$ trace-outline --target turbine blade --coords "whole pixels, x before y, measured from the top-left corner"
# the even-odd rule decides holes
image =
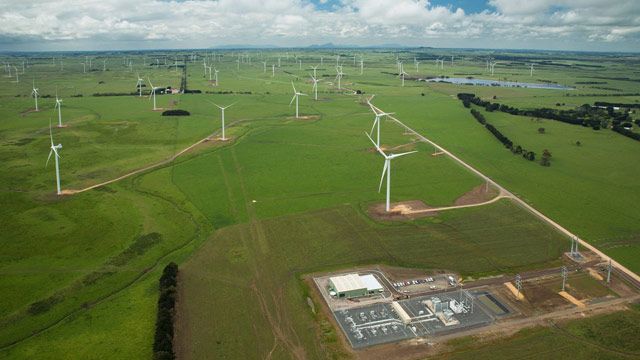
[[[380,119],[376,116],[374,120],[373,125],[369,134],[372,135],[375,128],[376,124],[379,120]]]
[[[294,95],[289,105],[290,107],[295,99],[296,99],[296,95]]]
[[[388,164],[389,164],[387,160],[385,160],[385,162],[382,173],[381,178],[379,185],[379,189],[378,192],[382,191],[381,190],[381,187],[384,180],[384,175],[385,177],[386,172],[388,169]]]
[[[45,167],[45,169],[48,165],[50,159],[53,152],[53,149],[51,149],[46,162]]]
[[[392,159],[402,156],[418,152],[419,151],[412,151],[408,152],[396,154],[393,154],[388,157],[391,159]]]
[[[388,156],[379,148],[374,140],[370,137],[368,133],[365,132],[365,134],[369,139],[372,143],[378,152],[386,159]]]

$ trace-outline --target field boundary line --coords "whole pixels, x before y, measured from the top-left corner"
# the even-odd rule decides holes
[[[574,238],[583,246],[593,252],[604,260],[611,261],[612,266],[616,267],[625,275],[633,280],[636,284],[640,283],[640,278],[637,274],[616,261],[589,243],[533,207],[520,198],[515,195],[492,179],[481,172],[438,144],[422,135],[396,118],[392,115],[387,115],[387,117],[394,121],[408,131],[412,133],[424,142],[428,143],[436,148],[443,153],[451,158],[476,175],[488,182],[513,199],[517,203],[534,214],[539,218],[570,238]],[[384,112],[384,111],[369,102],[372,109],[378,112]]]

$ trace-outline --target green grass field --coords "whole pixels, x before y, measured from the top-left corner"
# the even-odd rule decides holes
[[[640,357],[640,344],[637,337],[633,335],[639,331],[640,310],[635,306],[628,310],[611,314],[599,315],[592,318],[560,322],[552,327],[541,327],[525,329],[506,339],[495,340],[478,344],[471,338],[464,338],[451,341],[449,352],[433,358],[440,359],[556,359],[564,358],[589,359],[631,359]]]
[[[394,74],[393,54],[381,51],[368,53],[364,75],[347,61],[343,86],[365,92],[356,96],[336,89],[333,54],[324,52],[325,64],[319,68],[319,102],[302,96],[300,110],[309,119],[295,120],[290,105],[292,80],[299,90],[311,95],[308,66],[317,63],[320,52],[302,53],[304,69],[285,61],[274,77],[259,64],[242,64],[239,73],[231,53],[218,63],[220,86],[212,87],[200,63],[188,64],[188,87],[214,93],[157,96],[158,107],[190,110],[190,117],[162,117],[146,96],[91,96],[96,93],[134,93],[137,73],[157,85],[179,87],[181,73],[172,67],[150,66],[160,54],[134,55],[134,69],[125,68],[121,56],[107,55],[105,72],[98,54],[92,71],[82,73],[82,57],[60,56],[53,66],[50,56],[34,56],[19,83],[0,77],[0,171],[1,226],[0,287],[5,295],[0,301],[0,358],[107,358],[148,358],[151,353],[157,282],[162,267],[171,260],[183,264],[184,301],[179,326],[192,338],[183,351],[202,357],[262,358],[273,349],[274,358],[286,358],[293,353],[321,359],[325,352],[344,356],[324,318],[312,316],[305,301],[306,288],[299,279],[304,273],[375,263],[422,268],[447,268],[471,276],[519,271],[557,264],[569,242],[526,212],[505,200],[486,207],[456,211],[406,223],[383,224],[371,221],[362,209],[385,198],[376,191],[383,163],[365,136],[374,118],[362,99],[376,93],[374,103],[472,164],[556,220],[598,246],[632,269],[638,269],[638,215],[632,212],[638,195],[636,160],[636,143],[608,130],[593,130],[545,121],[546,135],[534,133],[540,123],[496,113],[486,117],[508,135],[538,152],[547,147],[555,155],[549,169],[514,157],[474,121],[453,94],[471,91],[522,107],[603,100],[635,102],[639,96],[614,97],[609,95],[636,91],[631,81],[607,80],[607,86],[621,91],[596,89],[574,83],[595,76],[616,77],[637,60],[615,61],[608,71],[542,65],[534,77],[579,87],[566,96],[567,91],[484,88],[408,81],[403,89]],[[431,147],[416,143],[393,122],[382,121],[382,145],[397,152],[416,149],[419,153],[393,161],[392,201],[421,200],[432,206],[445,206],[483,182],[446,157],[431,157]],[[220,129],[219,112],[211,102],[235,105],[226,112],[228,143],[206,144],[168,164],[95,190],[58,199],[54,194],[55,179],[52,164],[47,167],[49,121],[58,120],[53,108],[56,91],[63,98],[63,128],[53,128],[54,141],[61,144],[62,189],[81,189],[162,161]],[[482,54],[459,54],[464,59],[441,71],[424,60],[419,76],[470,74],[485,78]],[[509,64],[493,78],[530,81],[527,70]],[[31,79],[40,90],[39,112],[32,112]],[[577,149],[570,143],[575,137],[585,145]],[[398,55],[412,60],[414,54],[402,52]],[[420,56],[440,56],[436,51]],[[273,63],[276,54],[265,54]],[[589,56],[585,64],[598,62]],[[584,96],[595,92],[601,97]]]

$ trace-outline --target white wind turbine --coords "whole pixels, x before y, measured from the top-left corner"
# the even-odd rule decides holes
[[[275,77],[275,64],[272,64],[272,77]]]
[[[336,68],[337,74],[336,79],[338,83],[338,88],[340,91],[341,87],[341,81],[342,77],[344,74],[342,70],[342,66],[336,66]]]
[[[52,134],[51,118],[49,122],[50,132],[50,150],[45,167],[46,167],[53,153],[54,156],[56,172],[57,195],[61,195],[60,176],[59,166],[59,162],[60,156],[58,152],[62,147],[62,144],[54,145]]]
[[[212,66],[207,66],[207,67],[209,74],[209,81],[212,81]]]
[[[148,82],[149,82],[151,88],[151,92],[149,96],[149,98],[153,97],[153,109],[154,111],[158,110],[156,106],[156,90],[161,88],[159,87],[154,87],[151,82],[150,79],[151,78],[148,78]]]
[[[399,157],[417,152],[418,151],[413,151],[397,154],[392,154],[388,155],[383,152],[377,145],[376,149],[385,159],[385,161],[379,186],[379,192],[381,191],[381,187],[386,173],[386,202],[385,211],[388,212],[390,211],[390,206],[391,172],[391,160]],[[375,146],[375,143],[368,134],[365,133],[370,140]]]
[[[313,69],[313,76],[314,78],[317,77],[316,73],[318,66],[318,65],[310,67]]]
[[[532,64],[534,63],[530,64],[530,74],[531,78],[533,76],[534,68],[534,64]]]
[[[296,107],[296,118],[299,118],[299,96],[307,96],[306,94],[298,92],[295,87],[292,81],[291,83],[293,88],[294,94],[294,96],[293,96],[289,106],[291,106],[295,99]]]
[[[141,78],[140,77],[138,72],[137,75],[137,82],[136,86],[139,90],[139,97],[143,96],[142,95],[142,86],[144,82],[145,81]]]
[[[363,75],[364,67],[364,63],[363,58],[361,58],[360,63],[360,75]]]
[[[14,66],[15,74],[16,78],[15,83],[19,83],[19,75],[17,67]],[[24,75],[24,70],[23,73]]]
[[[267,63],[267,61],[262,61],[263,65],[263,73],[266,73]]]
[[[56,90],[56,102],[54,108],[55,110],[57,107],[58,113],[58,127],[60,128],[64,126],[62,126],[61,113],[61,109],[62,99],[60,99],[59,100],[58,95]]]
[[[231,104],[223,107],[214,103],[213,104],[221,110],[221,127],[222,135],[221,140],[226,141],[227,139],[225,135],[225,109],[226,109],[234,105],[236,103],[235,102]]]
[[[35,102],[35,111],[39,111],[38,104],[38,88],[35,88],[35,79],[33,82],[33,86],[31,95],[34,96]]]
[[[405,75],[408,75],[404,70],[402,61],[401,63],[400,61],[400,72],[399,76],[401,77],[402,81],[401,86],[404,87],[405,81]]]
[[[311,76],[311,78],[313,82],[314,100],[318,101],[317,89],[318,91],[318,84],[319,80],[314,76]]]
[[[370,132],[370,137],[373,132],[376,127],[377,127],[377,134],[375,144],[378,149],[380,146],[380,121],[383,116],[387,116],[395,114],[393,113],[378,112],[372,108],[374,107],[369,103],[370,106],[375,115],[375,117],[373,125]]]

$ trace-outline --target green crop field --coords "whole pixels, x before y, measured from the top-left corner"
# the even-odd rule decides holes
[[[539,65],[533,78],[517,61],[506,63],[492,78],[484,69],[485,52],[455,50],[456,62],[440,71],[431,60],[449,53],[441,50],[366,51],[364,74],[345,49],[343,90],[336,89],[334,51],[300,51],[303,67],[285,57],[272,78],[271,66],[282,53],[265,51],[251,54],[268,60],[266,73],[258,60],[237,66],[235,54],[228,52],[214,65],[220,70],[218,86],[212,86],[200,62],[187,62],[187,86],[203,93],[157,95],[158,108],[189,110],[190,116],[164,116],[152,109],[148,82],[142,97],[135,95],[137,75],[156,86],[180,88],[184,53],[159,51],[132,54],[92,53],[94,68],[83,72],[84,54],[32,54],[18,84],[8,77],[0,77],[0,208],[0,272],[0,358],[150,358],[159,278],[162,268],[172,260],[180,264],[180,310],[177,324],[180,352],[202,358],[285,358],[302,354],[314,358],[347,356],[325,318],[311,313],[306,302],[307,287],[300,277],[311,272],[342,269],[355,265],[384,264],[424,269],[448,269],[473,277],[555,266],[570,245],[566,238],[509,200],[404,222],[378,222],[369,217],[366,208],[385,199],[378,189],[383,162],[364,133],[370,130],[374,117],[364,100],[375,93],[373,103],[457,155],[558,222],[635,271],[639,270],[640,215],[634,210],[639,199],[638,142],[606,129],[600,130],[485,111],[486,119],[515,141],[540,153],[547,147],[553,154],[551,168],[514,156],[474,120],[455,95],[462,91],[522,108],[555,107],[570,108],[594,101],[638,102],[633,81],[599,79],[616,78],[639,60],[632,56],[601,59],[592,54],[577,62],[558,52],[554,61],[575,66]],[[385,118],[381,123],[382,146],[392,152],[419,151],[393,161],[392,201],[420,200],[431,206],[447,206],[484,182],[446,156],[431,156],[433,149]],[[422,82],[415,79],[440,75],[530,81],[546,80],[577,87],[572,91],[486,87]],[[62,190],[80,190],[152,165],[148,170],[95,189],[71,195],[56,197],[54,164],[47,164],[50,120],[54,142],[64,144],[60,152]],[[408,77],[403,88],[395,73],[395,54],[410,64],[414,56],[424,61],[418,74],[407,64]],[[234,106],[226,110],[227,142],[218,141],[221,114],[214,104]],[[309,66],[318,64],[320,55],[318,101],[314,101]],[[291,83],[308,95],[300,98],[301,119],[295,119]],[[62,98],[63,129],[56,127],[55,93]],[[33,112],[32,83],[40,90],[39,111]],[[176,153],[213,134],[212,138],[169,162]],[[19,62],[22,55],[1,54],[2,61]],[[603,61],[613,64],[607,69],[584,67]],[[171,65],[178,54],[180,67]],[[502,57],[522,56],[505,52]],[[576,84],[580,81],[608,84]],[[124,57],[134,63],[130,70]]]

